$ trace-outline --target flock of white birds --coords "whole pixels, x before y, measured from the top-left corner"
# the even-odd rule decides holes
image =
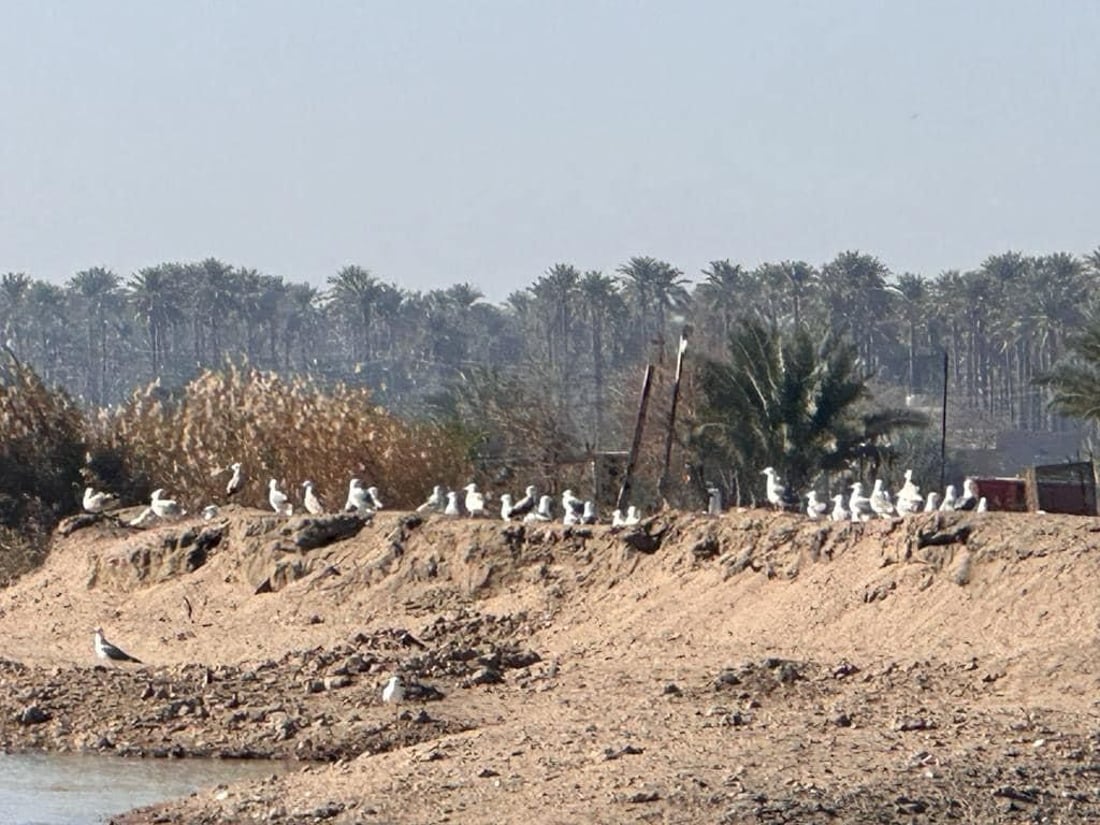
[[[923,497],[919,487],[912,482],[912,470],[906,470],[902,487],[893,495],[886,489],[881,479],[876,479],[869,495],[865,495],[862,482],[851,483],[849,496],[833,495],[831,511],[828,501],[819,499],[816,490],[810,490],[806,495],[805,515],[814,520],[828,517],[835,521],[868,521],[875,518],[887,518],[939,511],[970,510],[984,512],[988,509],[987,498],[978,495],[977,483],[971,478],[964,479],[962,495],[958,495],[954,485],[947,485],[942,497],[934,491]],[[773,468],[768,466],[762,471],[766,478],[766,497],[771,506],[783,508],[788,493]]]
[[[805,495],[805,513],[811,520],[830,518],[834,521],[864,521],[938,511],[971,510],[985,512],[988,501],[979,495],[975,481],[969,477],[964,481],[962,494],[958,495],[954,485],[948,485],[942,497],[935,491],[923,496],[912,480],[912,470],[906,470],[904,484],[893,494],[886,490],[882,480],[876,479],[869,494],[865,494],[862,482],[853,482],[846,498],[842,493],[832,496],[832,507],[812,489]],[[447,517],[489,518],[496,514],[505,522],[550,522],[556,520],[554,500],[550,495],[539,495],[536,486],[528,486],[523,495],[515,498],[509,493],[499,495],[499,509],[489,509],[490,496],[471,483],[460,490],[449,490],[437,484],[425,502],[416,509],[421,513],[439,513]],[[560,496],[561,522],[567,525],[597,524],[600,520],[594,501],[580,499],[568,488]],[[185,516],[186,512],[175,499],[165,498],[165,489],[159,488],[152,492],[149,506],[127,523],[133,526],[143,526],[157,519],[170,519]],[[343,511],[369,515],[384,507],[377,487],[364,485],[360,479],[354,477],[349,484]],[[786,509],[788,492],[771,466],[762,471],[766,479],[766,495],[768,503],[778,509]],[[268,504],[277,515],[292,516],[296,505],[273,477],[268,483]],[[118,503],[114,494],[86,487],[83,499],[84,510],[98,514]],[[330,511],[310,480],[302,482],[301,506],[310,515],[320,515]],[[614,509],[610,521],[612,526],[628,526],[641,522],[641,512],[636,506],[630,506],[625,513]],[[222,471],[232,473],[225,489],[228,500],[243,488],[242,464],[234,463]],[[721,512],[717,490],[711,489],[710,513]],[[218,515],[219,507],[211,503],[202,510],[203,517],[209,520]]]
[[[448,490],[442,485],[436,485],[426,501],[416,509],[421,513],[437,512],[448,517],[486,518],[493,516],[488,507],[491,496],[479,491],[475,483],[470,483],[460,490]],[[555,520],[553,496],[539,495],[536,486],[527,486],[524,495],[515,500],[508,492],[500,495],[499,517],[504,521],[547,522]],[[354,477],[349,484],[347,497],[342,511],[367,516],[383,508],[378,487],[364,485],[360,479]],[[139,515],[127,522],[131,526],[141,527],[160,519],[178,518],[187,514],[176,500],[167,498],[162,487],[152,492],[150,503]],[[563,524],[595,524],[600,520],[594,502],[580,499],[570,490],[565,490],[560,497]],[[268,483],[268,504],[277,515],[293,516],[295,505],[276,479],[271,478]],[[98,491],[89,486],[84,490],[83,505],[86,512],[99,513],[118,503],[113,493]],[[312,516],[330,512],[310,479],[302,483],[301,507]],[[225,489],[227,499],[231,499],[242,489],[244,482],[242,464],[235,462],[219,472],[230,472],[231,476]],[[612,526],[626,526],[639,523],[641,519],[640,509],[631,505],[625,514],[616,509],[611,516]],[[202,517],[208,521],[218,515],[219,507],[214,503],[203,508]]]

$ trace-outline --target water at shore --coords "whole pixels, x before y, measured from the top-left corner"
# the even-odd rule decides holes
[[[108,816],[222,783],[267,776],[285,771],[283,764],[260,761],[190,759],[178,760],[150,759],[126,759],[113,756],[35,753],[31,754],[0,754],[0,823],[7,825],[91,825],[105,821]]]

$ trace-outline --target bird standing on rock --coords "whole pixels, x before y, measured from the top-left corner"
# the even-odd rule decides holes
[[[293,506],[290,502],[286,494],[278,489],[278,481],[272,477],[269,481],[269,503],[272,508],[277,514],[291,516],[293,511]]]
[[[85,510],[90,513],[97,513],[101,512],[109,505],[116,503],[116,498],[112,493],[96,491],[90,486],[85,488],[82,505]]]
[[[485,517],[485,502],[484,495],[477,490],[476,484],[471,482],[464,488],[466,492],[465,501],[465,506],[468,516],[473,517]]]
[[[392,704],[397,708],[397,712],[400,712],[399,705],[404,700],[405,694],[405,688],[403,680],[399,674],[395,674],[390,677],[382,692],[382,699],[385,704]]]
[[[94,629],[94,647],[97,658],[113,662],[130,662],[141,664],[140,660],[132,656],[106,640],[102,628],[98,627]]]
[[[306,510],[312,515],[321,515],[324,511],[324,505],[314,491],[314,484],[310,479],[303,483],[304,490],[303,503]]]
[[[345,512],[349,512],[354,511],[361,515],[369,514],[373,512],[370,504],[371,504],[367,490],[362,486],[362,482],[357,477],[350,480],[347,500],[344,509]]]
[[[810,490],[807,496],[807,502],[806,513],[811,520],[817,520],[823,517],[828,507],[827,502],[818,500],[816,490]]]
[[[242,466],[240,462],[234,462],[228,466],[232,473],[226,487],[226,496],[231,499],[235,494],[239,492],[243,485]]]
[[[447,502],[447,496],[444,491],[442,485],[435,485],[432,492],[424,503],[417,507],[417,512],[421,513],[438,511],[441,512],[445,510]]]
[[[776,509],[782,509],[785,489],[781,482],[778,479],[775,470],[770,466],[765,468],[762,472],[767,477],[766,488],[766,497],[769,503]]]

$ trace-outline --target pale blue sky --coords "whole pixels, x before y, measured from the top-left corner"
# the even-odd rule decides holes
[[[610,271],[634,254],[668,259],[694,279],[709,260],[727,257],[747,265],[792,257],[820,263],[849,247],[876,253],[896,272],[968,268],[1003,250],[1088,252],[1100,245],[1097,203],[1100,187],[1100,2],[834,0],[749,2],[397,2],[165,2],[0,2],[0,268],[58,281],[89,265],[105,265],[125,275],[144,265],[209,256],[318,285],[345,263],[357,263],[406,288],[425,289],[468,279],[495,300],[529,284],[556,261]]]

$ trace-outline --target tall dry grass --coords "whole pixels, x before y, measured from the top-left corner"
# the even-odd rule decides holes
[[[243,464],[247,484],[237,500],[266,508],[268,478],[276,478],[295,503],[301,501],[301,482],[311,479],[331,510],[342,507],[350,478],[358,477],[367,485],[376,485],[386,506],[405,508],[419,505],[436,482],[458,487],[470,479],[469,442],[459,430],[401,420],[372,403],[369,390],[339,385],[327,390],[304,378],[287,379],[246,367],[230,365],[223,371],[206,371],[176,394],[167,394],[154,384],[134,394],[130,401],[116,409],[99,411],[90,422],[90,437],[95,455],[113,455],[121,460],[138,496],[158,486],[191,507],[223,500],[229,472],[221,472],[233,461]]]
[[[65,393],[47,388],[32,370],[18,362],[9,352],[0,368],[0,582],[5,582],[37,563],[44,555],[50,532],[61,516],[79,506],[79,472],[84,460],[84,422],[80,410]]]

